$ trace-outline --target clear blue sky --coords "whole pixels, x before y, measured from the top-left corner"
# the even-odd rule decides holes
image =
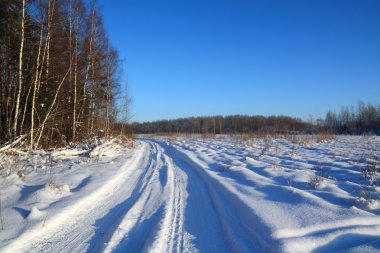
[[[134,102],[132,106],[133,121],[142,121],[204,115],[256,114],[267,115],[289,115],[307,119],[311,114],[315,118],[324,116],[328,110],[339,110],[342,105],[356,105],[359,100],[376,104],[380,103],[380,0],[211,0],[100,0],[106,29],[114,46],[118,49],[123,60],[124,78],[128,83]]]

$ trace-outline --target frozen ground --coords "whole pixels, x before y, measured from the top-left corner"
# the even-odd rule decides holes
[[[99,159],[79,157],[53,157],[41,154],[13,163],[4,163],[0,183],[1,213],[0,252],[228,252],[380,252],[380,200],[379,175],[380,137],[346,137],[320,142],[309,136],[300,136],[288,138],[252,138],[248,136],[222,137],[206,139],[199,136],[179,137],[163,137],[145,136],[138,139],[135,148],[126,150],[120,155],[106,156]]]

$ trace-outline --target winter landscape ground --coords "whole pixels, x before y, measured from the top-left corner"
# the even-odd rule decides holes
[[[6,252],[317,252],[380,252],[380,188],[376,186],[379,182],[380,137],[366,136],[342,136],[331,138],[320,138],[316,136],[232,136],[157,136],[147,135],[138,137],[133,146],[125,147],[115,146],[90,158],[86,155],[74,155],[84,148],[39,152],[23,157],[2,156],[0,187],[1,199],[1,213],[0,252]]]

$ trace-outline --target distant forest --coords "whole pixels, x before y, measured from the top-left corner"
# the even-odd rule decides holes
[[[290,133],[302,133],[306,134],[322,132],[336,134],[359,134],[370,133],[380,135],[380,106],[376,106],[359,102],[357,108],[352,107],[342,107],[339,113],[329,111],[326,115],[325,119],[310,120],[306,122],[300,119],[286,116],[251,116],[243,115],[221,116],[194,117],[169,120],[161,120],[157,121],[131,124],[136,134],[161,133],[197,133],[202,134],[206,133],[219,134],[265,133]]]
[[[380,105],[376,106],[372,104],[360,101],[356,108],[345,106],[341,108],[340,112],[329,111],[326,115],[325,119],[322,123],[324,128],[333,133],[340,134],[359,134],[370,133],[380,135]]]
[[[257,116],[234,115],[232,116],[227,116],[195,117],[170,120],[163,120],[159,121],[133,124],[132,127],[136,133],[208,133],[223,134],[246,133],[256,132],[265,130],[267,132],[295,131],[299,132],[308,129],[309,124],[304,122],[299,119],[283,116],[269,116],[271,117]]]
[[[74,0],[16,0],[1,0],[0,19],[0,144],[13,140],[20,136],[26,136],[31,148],[44,147],[55,145],[63,145],[97,136],[109,136],[114,131],[124,126],[116,121],[124,116],[116,116],[118,106],[128,104],[128,98],[124,102],[117,102],[120,97],[120,63],[117,50],[111,45],[109,38],[104,28],[102,16],[94,1]]]

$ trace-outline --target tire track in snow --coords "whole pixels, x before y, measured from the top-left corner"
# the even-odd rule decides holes
[[[159,178],[159,171],[162,167],[162,155],[153,144],[147,143],[151,147],[151,151],[154,155],[155,159],[150,162],[150,166],[146,168],[151,176],[147,179],[145,184],[142,187],[136,199],[124,216],[120,217],[120,221],[117,229],[110,239],[104,251],[106,252],[117,251],[115,252],[121,251],[125,248],[132,248],[132,252],[140,251],[144,248],[146,240],[142,240],[136,241],[136,237],[140,236],[149,237],[153,230],[156,224],[160,219],[162,211],[162,202],[159,195],[162,193],[162,189],[159,187],[160,183]]]
[[[189,208],[186,208],[185,220],[187,218],[187,224],[191,223],[204,230],[204,233],[198,230],[194,230],[194,231],[201,243],[195,246],[202,252],[204,251],[233,252],[241,252],[238,248],[233,245],[230,238],[229,232],[223,224],[224,222],[218,211],[219,205],[215,202],[215,198],[210,190],[210,186],[199,175],[194,167],[189,165],[182,157],[178,156],[174,148],[161,142],[156,142],[164,148],[167,155],[171,157],[177,168],[184,172],[188,176],[187,189],[190,195],[195,196],[191,199],[189,198],[187,203]],[[197,215],[193,215],[198,209],[202,211]],[[201,216],[206,216],[207,218],[203,220]],[[199,223],[200,220],[203,224]],[[190,228],[189,231],[193,231]]]
[[[153,169],[154,174],[139,198],[125,216],[120,224],[120,229],[111,239],[105,252],[122,252],[129,251],[138,252],[142,251],[157,252],[177,252],[181,251],[183,238],[183,207],[185,190],[183,187],[183,180],[182,176],[173,165],[169,157],[165,154],[160,146],[154,143],[148,142],[149,146],[154,148],[157,153],[157,160]]]
[[[124,218],[137,204],[145,193],[147,188],[152,182],[155,177],[156,173],[154,169],[159,158],[157,153],[155,147],[149,145],[149,155],[145,164],[144,162],[142,167],[137,169],[143,171],[142,175],[132,184],[125,184],[124,187],[128,191],[132,191],[129,197],[119,204],[113,207],[108,213],[99,223],[99,233],[93,237],[91,241],[95,243],[90,242],[90,246],[87,250],[87,252],[100,252],[107,251],[108,244],[111,239],[119,230]],[[121,194],[121,196],[125,196],[125,194]]]
[[[185,175],[180,171],[176,169],[171,159],[165,154],[163,154],[164,162],[168,169],[168,179],[170,182],[170,197],[167,201],[166,207],[165,214],[162,225],[157,237],[158,238],[156,242],[153,242],[153,247],[150,248],[151,251],[164,252],[180,252],[183,247],[183,240],[184,230],[183,226],[184,220],[184,204],[186,196],[186,191],[184,187],[184,182],[186,182]],[[165,153],[163,149],[156,144],[153,144],[157,146],[161,153]]]
[[[157,165],[157,171],[167,167],[168,182],[162,192],[165,197],[160,200],[159,208],[145,216],[145,221],[153,217],[156,221],[151,222],[149,228],[142,226],[137,222],[129,226],[119,238],[112,243],[119,246],[106,251],[118,252],[128,251],[139,252],[198,252],[248,252],[254,249],[260,249],[256,233],[252,235],[253,228],[240,224],[240,219],[228,206],[228,200],[221,196],[213,182],[200,172],[201,168],[179,152],[173,147],[161,142],[142,140],[154,148],[155,146],[161,160]],[[140,227],[140,234],[145,230],[144,235],[150,235],[142,239],[131,235],[136,227]],[[141,205],[150,206],[145,197],[141,197]],[[132,239],[144,241],[144,245],[135,246],[138,242],[131,243]],[[163,214],[155,215],[162,208],[166,209]],[[149,187],[146,192],[151,192],[156,187]],[[128,214],[124,219],[127,224],[129,219]],[[144,222],[143,215],[139,221]],[[135,210],[142,211],[141,207]],[[235,220],[238,224],[232,225]],[[157,179],[154,183],[159,184]]]
[[[4,252],[82,252],[86,250],[87,242],[94,234],[94,227],[93,225],[98,218],[103,216],[107,211],[132,192],[133,188],[126,188],[123,192],[123,185],[130,180],[130,183],[137,182],[143,176],[145,171],[141,170],[140,173],[136,173],[137,169],[148,160],[144,156],[147,149],[146,144],[142,144],[140,148],[136,149],[132,158],[127,160],[120,170],[118,174],[111,178],[97,190],[85,197],[72,202],[70,206],[59,206],[60,202],[56,205],[62,210],[53,217],[47,217],[46,221],[42,224],[37,224],[23,234],[13,243],[4,248]]]
[[[205,168],[198,164],[185,154],[170,145],[160,141],[155,142],[165,149],[165,153],[173,159],[178,167],[188,175],[189,179],[189,184],[188,188],[189,194],[197,195],[197,191],[204,191],[206,197],[202,199],[198,194],[194,202],[203,201],[202,205],[209,205],[204,214],[208,217],[217,217],[216,221],[208,220],[208,227],[214,227],[217,229],[210,229],[209,233],[200,233],[206,240],[205,244],[195,246],[206,246],[200,251],[237,252],[250,252],[255,251],[276,252],[276,246],[274,246],[264,239],[261,233],[268,233],[268,229],[246,204],[243,203],[236,195],[231,192],[205,172]],[[185,219],[190,219],[190,222],[198,222],[191,217],[194,211],[190,207],[186,209]],[[211,247],[209,242],[213,240],[220,243],[220,248],[215,248],[211,249],[206,247]],[[210,236],[213,232],[217,234],[215,237]],[[188,198],[187,202],[188,206],[191,201]],[[241,219],[245,219],[244,223]]]

